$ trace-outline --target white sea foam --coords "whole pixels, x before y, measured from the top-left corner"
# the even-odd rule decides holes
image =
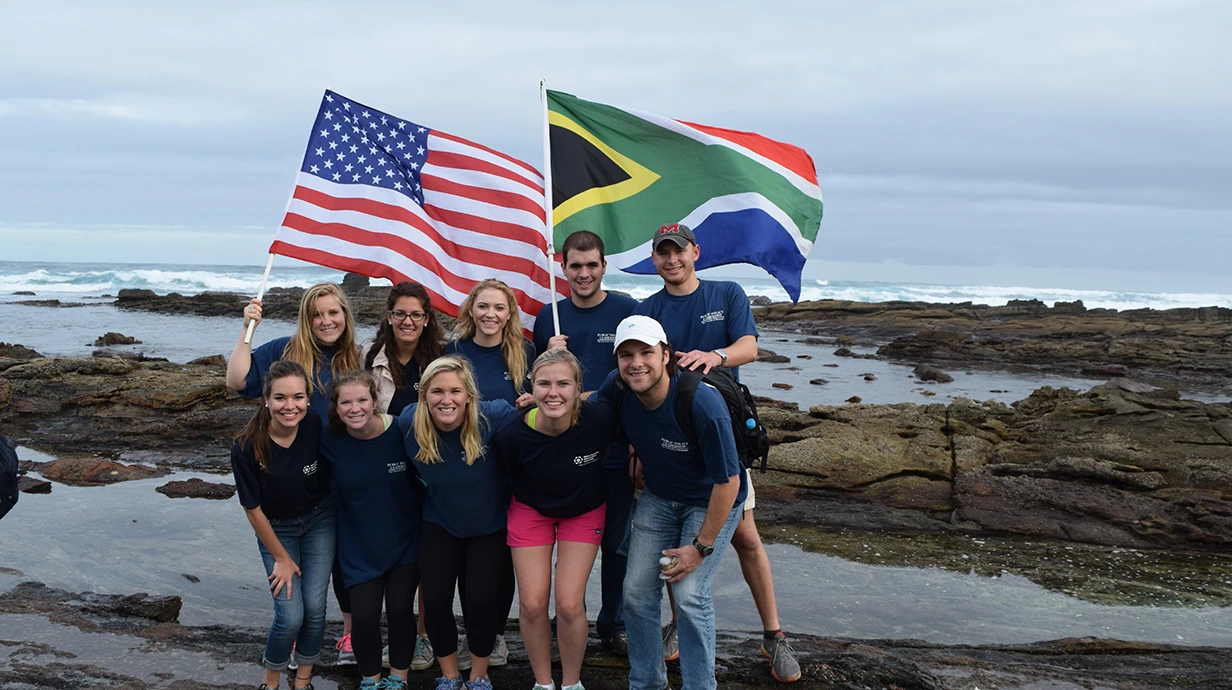
[[[19,291],[30,291],[43,298],[72,298],[115,293],[124,288],[148,289],[160,293],[194,294],[207,291],[225,291],[254,294],[260,282],[262,268],[234,266],[214,267],[186,265],[140,265],[114,266],[61,263],[0,262],[0,298]],[[801,300],[845,300],[866,302],[915,301],[938,303],[972,303],[999,306],[1016,299],[1037,299],[1049,304],[1081,300],[1087,308],[1137,309],[1212,306],[1232,307],[1232,295],[1215,293],[1164,293],[977,285],[954,285],[815,280],[802,283]],[[315,267],[277,268],[270,275],[269,287],[307,286],[320,281],[341,281],[343,273],[336,270]],[[606,277],[606,286],[642,299],[661,289],[659,278],[615,273]],[[789,299],[786,291],[772,280],[743,278],[739,281],[749,295],[763,295],[777,302]]]

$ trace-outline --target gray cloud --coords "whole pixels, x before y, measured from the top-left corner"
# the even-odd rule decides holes
[[[138,244],[133,232],[107,230],[108,225],[176,227],[186,247],[214,227],[259,247],[279,220],[321,91],[327,86],[376,107],[492,145],[539,165],[538,78],[582,97],[781,138],[808,149],[817,164],[828,208],[815,253],[826,261],[1086,270],[1166,270],[1207,275],[1213,287],[1230,288],[1221,257],[1231,254],[1232,138],[1224,121],[1232,108],[1232,51],[1223,33],[1232,22],[1232,7],[1217,2],[1129,0],[1019,3],[970,1],[880,4],[793,2],[632,3],[603,7],[572,3],[459,2],[428,7],[409,3],[223,2],[193,7],[166,3],[29,3],[0,10],[0,238],[37,222],[49,236],[71,231]],[[24,240],[25,252],[39,253],[37,240]]]

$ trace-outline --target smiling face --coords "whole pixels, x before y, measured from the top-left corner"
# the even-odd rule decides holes
[[[668,359],[671,353],[661,344],[651,345],[634,340],[626,340],[616,350],[619,375],[633,393],[644,394],[659,388],[664,388],[670,385],[670,381],[665,377]]]
[[[359,382],[343,383],[336,391],[336,413],[346,427],[348,432],[353,434],[364,431],[373,417],[374,401],[369,387],[365,383]]]
[[[314,312],[312,318],[311,325],[313,336],[321,343],[325,345],[334,345],[343,334],[345,329],[346,319],[341,303],[335,296],[326,294],[316,298],[313,306]]]
[[[265,400],[265,404],[269,409],[271,417],[271,424],[277,431],[288,431],[296,428],[306,415],[309,397],[306,388],[304,379],[300,376],[284,376],[272,382],[269,395]]]
[[[428,317],[425,308],[419,299],[414,297],[399,297],[396,301],[391,314],[387,315],[387,319],[392,328],[394,337],[398,344],[403,347],[412,348],[417,344],[422,333]]]
[[[565,274],[568,280],[572,295],[580,301],[586,301],[598,293],[602,285],[602,279],[605,273],[606,263],[598,249],[589,250],[573,250],[568,253],[563,264]]]
[[[662,241],[652,254],[652,259],[659,276],[669,285],[685,285],[695,278],[694,265],[700,253],[698,245],[691,243],[686,247],[682,248],[673,241]]]
[[[580,393],[580,384],[575,377],[575,372],[569,364],[562,362],[541,365],[535,372],[532,384],[533,388],[532,392],[540,414],[552,419],[559,419],[568,417],[576,407]]]
[[[503,292],[494,288],[483,289],[478,293],[470,310],[470,314],[476,326],[476,334],[481,334],[489,339],[498,338],[502,335],[505,325],[510,319],[510,307]]]
[[[441,371],[422,387],[424,398],[424,402],[427,406],[434,426],[440,431],[451,431],[461,426],[467,406],[471,401],[461,376],[455,371]]]

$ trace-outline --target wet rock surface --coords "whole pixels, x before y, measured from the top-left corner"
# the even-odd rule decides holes
[[[1232,656],[1223,649],[1123,642],[1090,638],[1068,639],[1024,645],[939,645],[910,640],[858,640],[797,636],[792,641],[805,677],[794,687],[852,690],[872,688],[927,690],[1032,687],[1097,687],[1118,690],[1232,687]],[[222,668],[250,665],[254,677],[261,672],[256,661],[264,640],[263,620],[248,626],[185,626],[178,623],[179,597],[130,596],[72,593],[27,581],[0,595],[0,614],[31,614],[92,634],[122,635],[137,642],[138,656],[156,656],[162,673],[142,677],[133,660],[117,659],[106,665],[80,664],[74,651],[53,643],[0,639],[0,685],[28,684],[38,687],[235,687],[228,684],[213,685],[207,676],[192,681],[174,680],[182,671],[173,665],[186,652],[208,654]],[[754,634],[720,630],[716,655],[719,687],[740,689],[782,687],[769,676]],[[605,690],[627,687],[627,661],[607,655],[592,636],[582,671],[588,687]],[[508,666],[491,670],[497,687],[524,687],[534,683],[516,628],[512,623],[506,632],[511,654]],[[329,624],[323,658],[316,668],[317,677],[346,689],[359,687],[356,667],[337,667],[331,642],[341,633],[339,622]],[[672,686],[680,687],[678,663],[667,665]],[[429,672],[411,675],[413,686],[429,686]]]
[[[227,500],[236,494],[236,487],[231,484],[208,482],[198,478],[191,478],[183,481],[172,481],[156,488],[157,492],[172,498],[199,498],[215,500]]]
[[[1058,303],[1051,308],[1036,300],[1012,300],[1006,306],[992,307],[970,303],[936,304],[909,302],[868,303],[830,300],[797,303],[779,303],[753,310],[759,327],[787,330],[818,337],[853,337],[891,342],[878,349],[877,355],[898,361],[971,363],[1022,364],[1049,371],[1072,373],[1085,370],[1094,375],[1131,375],[1139,377],[1197,377],[1226,382],[1232,375],[1232,309],[1221,307],[1134,310],[1086,309],[1080,302]]]

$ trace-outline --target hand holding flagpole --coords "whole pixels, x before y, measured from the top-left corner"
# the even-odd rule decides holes
[[[274,258],[274,254],[270,253],[256,298],[257,300],[261,300],[266,289],[269,276]],[[244,339],[244,344],[250,344],[255,330],[256,324],[256,320],[250,320],[247,329]]]
[[[552,189],[552,170],[550,136],[549,113],[546,83],[546,79],[541,79],[541,98],[543,122],[543,148],[544,205],[547,252],[547,271],[549,275],[549,295],[554,325],[554,335],[561,336],[559,313],[556,296],[554,263],[554,239]]]

